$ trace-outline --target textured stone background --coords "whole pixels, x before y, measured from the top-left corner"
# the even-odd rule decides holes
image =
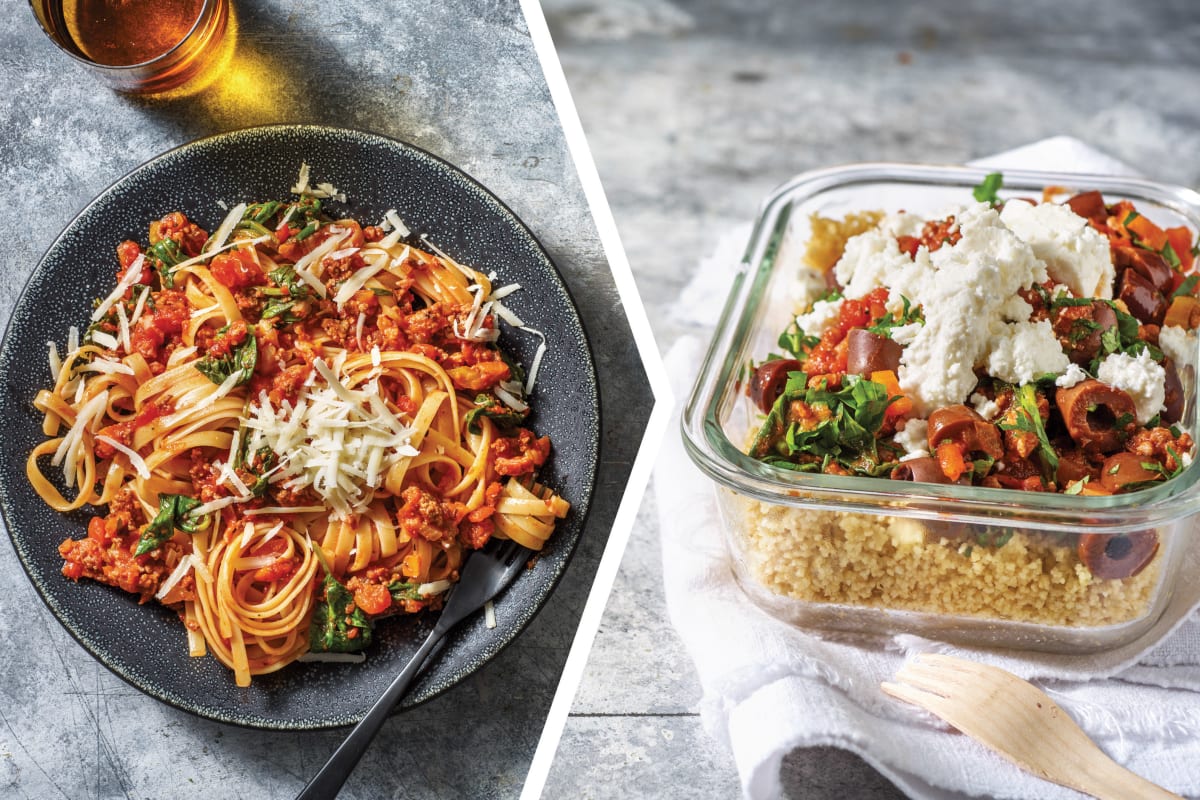
[[[1195,187],[1200,181],[1200,7],[1193,2],[1094,3],[1081,0],[1030,0],[1012,3],[864,0],[797,2],[754,0],[543,0],[549,23],[658,343],[664,353],[684,329],[667,313],[698,263],[731,225],[751,220],[768,191],[803,170],[865,160],[958,163],[1058,134],[1072,135],[1135,166],[1151,178]],[[697,712],[701,692],[690,660],[665,617],[654,497],[648,493],[615,585],[544,795],[552,798],[735,797],[740,792],[732,756],[703,731]],[[896,790],[860,759],[842,750],[798,750],[784,761],[787,796],[820,799],[896,797]]]
[[[6,322],[26,277],[61,228],[95,195],[136,165],[171,147],[220,131],[273,122],[308,122],[363,128],[412,142],[449,160],[488,186],[530,226],[560,267],[578,303],[594,347],[605,406],[622,410],[603,424],[602,469],[582,545],[555,595],[524,635],[495,661],[449,694],[390,720],[341,795],[345,798],[514,797],[523,781],[650,408],[650,394],[517,1],[380,2],[237,1],[238,48],[229,74],[204,92],[186,99],[148,101],[112,94],[51,45],[23,0],[4,0],[0,10],[0,181],[7,188],[4,254],[0,263],[0,320]],[[206,722],[151,700],[109,673],[75,643],[36,598],[9,545],[0,545],[0,797],[11,798],[291,798],[341,741],[341,733],[265,733]],[[32,708],[54,708],[55,712],[33,716]]]

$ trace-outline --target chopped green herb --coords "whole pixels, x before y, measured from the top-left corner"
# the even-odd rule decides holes
[[[984,177],[980,184],[974,187],[972,194],[977,202],[988,203],[994,206],[998,204],[998,192],[1003,186],[1002,172],[993,172]]]
[[[1172,268],[1177,270],[1182,266],[1182,262],[1170,243],[1168,241],[1160,252],[1162,256]]]
[[[1044,478],[1048,482],[1052,481],[1058,469],[1058,456],[1048,437],[1039,411],[1037,390],[1033,384],[1023,384],[1014,393],[1015,409],[1015,422],[1011,423],[1000,422],[999,427],[1004,430],[1014,430],[1033,433],[1037,436],[1039,443],[1039,454]]]
[[[923,309],[919,306],[914,307],[907,297],[901,296],[903,307],[899,316],[887,314],[877,320],[866,330],[878,335],[884,335],[890,337],[894,328],[914,324],[924,325],[925,321],[923,314]]]
[[[789,468],[812,472],[817,461],[823,468],[834,462],[856,474],[879,475],[895,466],[888,459],[880,457],[877,438],[888,406],[895,398],[888,397],[886,388],[881,383],[846,375],[844,387],[837,391],[830,391],[824,386],[808,388],[806,374],[794,371],[789,376],[784,392],[776,402],[759,432],[751,452],[756,457],[781,466],[780,460],[791,462]],[[793,402],[805,403],[814,413],[803,423],[785,421],[785,414]]]
[[[1188,276],[1172,294],[1172,298],[1186,296],[1194,295],[1197,283],[1200,283],[1200,274],[1193,274]]]
[[[820,342],[819,337],[808,335],[803,332],[793,320],[780,336],[777,343],[780,348],[791,354],[792,357],[801,360],[806,359],[808,352]]]

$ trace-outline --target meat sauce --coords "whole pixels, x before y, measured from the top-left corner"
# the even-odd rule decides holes
[[[513,378],[511,368],[495,346],[461,339],[455,334],[455,322],[462,328],[471,308],[442,302],[425,306],[405,285],[386,307],[371,290],[358,290],[339,311],[335,302],[304,290],[302,285],[265,272],[249,249],[238,248],[216,255],[208,265],[214,278],[231,292],[245,319],[218,331],[206,326],[197,332],[195,344],[207,357],[228,358],[254,334],[256,354],[250,388],[251,397],[265,392],[273,405],[296,400],[319,354],[313,339],[318,333],[348,351],[397,350],[419,354],[441,364],[457,389],[471,393],[485,391]],[[162,374],[173,351],[183,346],[183,334],[193,311],[184,292],[169,287],[170,265],[158,253],[199,254],[209,235],[178,211],[150,224],[148,249],[130,240],[117,245],[118,281],[144,255],[140,278],[123,300],[128,317],[144,287],[152,287],[143,312],[130,331],[130,349],[144,358],[153,374]],[[134,554],[147,521],[135,497],[127,490],[112,503],[107,514],[90,520],[86,537],[62,542],[63,574],[71,579],[90,578],[138,595],[142,602],[152,599],[185,550],[185,535],[139,556]],[[403,534],[436,543],[455,538],[470,550],[484,546],[496,530],[492,520],[502,486],[494,482],[486,489],[484,506],[472,510],[417,487],[409,487],[397,501],[395,524]],[[487,456],[499,476],[529,476],[544,464],[550,452],[550,440],[519,425],[499,430]],[[348,586],[360,608],[372,615],[388,613],[394,606],[409,612],[426,607],[430,601],[412,597],[393,598],[386,587],[417,573],[415,565],[403,563],[354,577]],[[221,510],[229,536],[239,535],[243,511],[265,505],[294,506],[321,502],[310,492],[296,492],[271,483],[259,498]],[[299,229],[284,223],[276,228],[275,254],[279,262],[295,262],[326,240],[332,226],[326,225],[299,241]],[[192,450],[191,496],[207,503],[231,494],[205,453]],[[357,253],[341,258],[324,258],[321,272],[331,299],[342,282],[365,264]],[[150,405],[133,420],[106,427],[100,433],[129,448],[138,429],[171,410]],[[286,577],[297,564],[268,548],[250,556],[280,556],[255,574],[261,580]],[[381,239],[384,231],[343,219],[337,224],[352,231],[346,248]],[[244,466],[234,471],[243,482],[252,486],[270,466],[260,454],[252,454]],[[162,601],[171,604],[190,599],[194,580],[188,575]],[[114,336],[120,332],[117,317],[112,313],[95,327]],[[116,448],[98,441],[95,452],[100,461],[114,457]],[[417,405],[402,396],[398,410],[403,416],[415,414]],[[267,316],[271,301],[287,306],[284,313]]]

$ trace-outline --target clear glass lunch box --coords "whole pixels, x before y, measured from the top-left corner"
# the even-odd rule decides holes
[[[717,483],[722,518],[737,580],[752,600],[774,616],[800,626],[877,633],[909,632],[955,642],[1065,652],[1097,651],[1129,642],[1150,629],[1164,611],[1186,549],[1194,546],[1200,508],[1200,465],[1194,461],[1175,479],[1136,492],[1109,496],[1070,495],[796,472],[767,465],[746,455],[745,448],[764,417],[744,391],[747,365],[778,349],[778,336],[799,310],[797,286],[809,279],[800,260],[811,231],[810,214],[830,218],[874,210],[937,214],[968,201],[988,170],[889,164],[863,164],[804,173],[781,187],[765,201],[682,420],[685,445],[699,468]],[[1099,189],[1109,204],[1126,198],[1156,224],[1200,230],[1200,193],[1141,180],[1088,175],[1005,171],[1001,198],[1041,198],[1044,187],[1062,187],[1068,193]],[[1119,557],[1132,546],[1157,545],[1152,561],[1136,574],[1122,578],[1097,578],[1084,564],[1078,551],[1083,540]],[[1196,437],[1196,355],[1189,364],[1177,364],[1187,403],[1179,425]]]

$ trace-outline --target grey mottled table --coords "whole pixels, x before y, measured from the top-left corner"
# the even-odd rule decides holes
[[[1127,4],[1060,0],[1014,3],[954,2],[710,0],[544,0],[548,20],[661,351],[683,332],[667,312],[695,266],[731,224],[751,220],[760,201],[775,185],[804,170],[866,159],[958,163],[1055,135],[1070,134],[1130,163],[1152,178],[1193,186],[1200,182],[1200,108],[1197,104],[1200,10],[1189,0]],[[654,501],[648,494],[622,565],[545,790],[547,798],[734,797],[740,792],[732,756],[703,732],[696,712],[701,693],[690,659],[665,618]],[[895,797],[896,789],[858,758],[840,751],[800,749],[785,760],[783,774],[788,796],[811,798]]]
[[[103,89],[45,40],[23,0],[4,0],[0,9],[0,184],[7,187],[4,255],[0,275],[0,319],[6,322],[26,277],[58,232],[92,197],[142,161],[184,142],[224,130],[274,122],[308,122],[363,128],[410,141],[458,165],[494,191],[530,226],[557,262],[577,300],[594,347],[605,403],[615,406],[614,388],[620,387],[622,414],[604,418],[601,473],[582,545],[555,595],[521,638],[488,666],[446,695],[390,720],[342,794],[342,798],[515,797],[523,781],[648,413],[650,394],[517,0],[422,2],[272,0],[236,3],[240,35],[233,68],[253,89],[238,93],[229,79],[194,97],[166,102],[131,99]],[[0,796],[10,798],[291,798],[338,744],[343,733],[266,733],[209,723],[151,700],[109,673],[72,640],[37,599],[9,544],[0,544]]]

